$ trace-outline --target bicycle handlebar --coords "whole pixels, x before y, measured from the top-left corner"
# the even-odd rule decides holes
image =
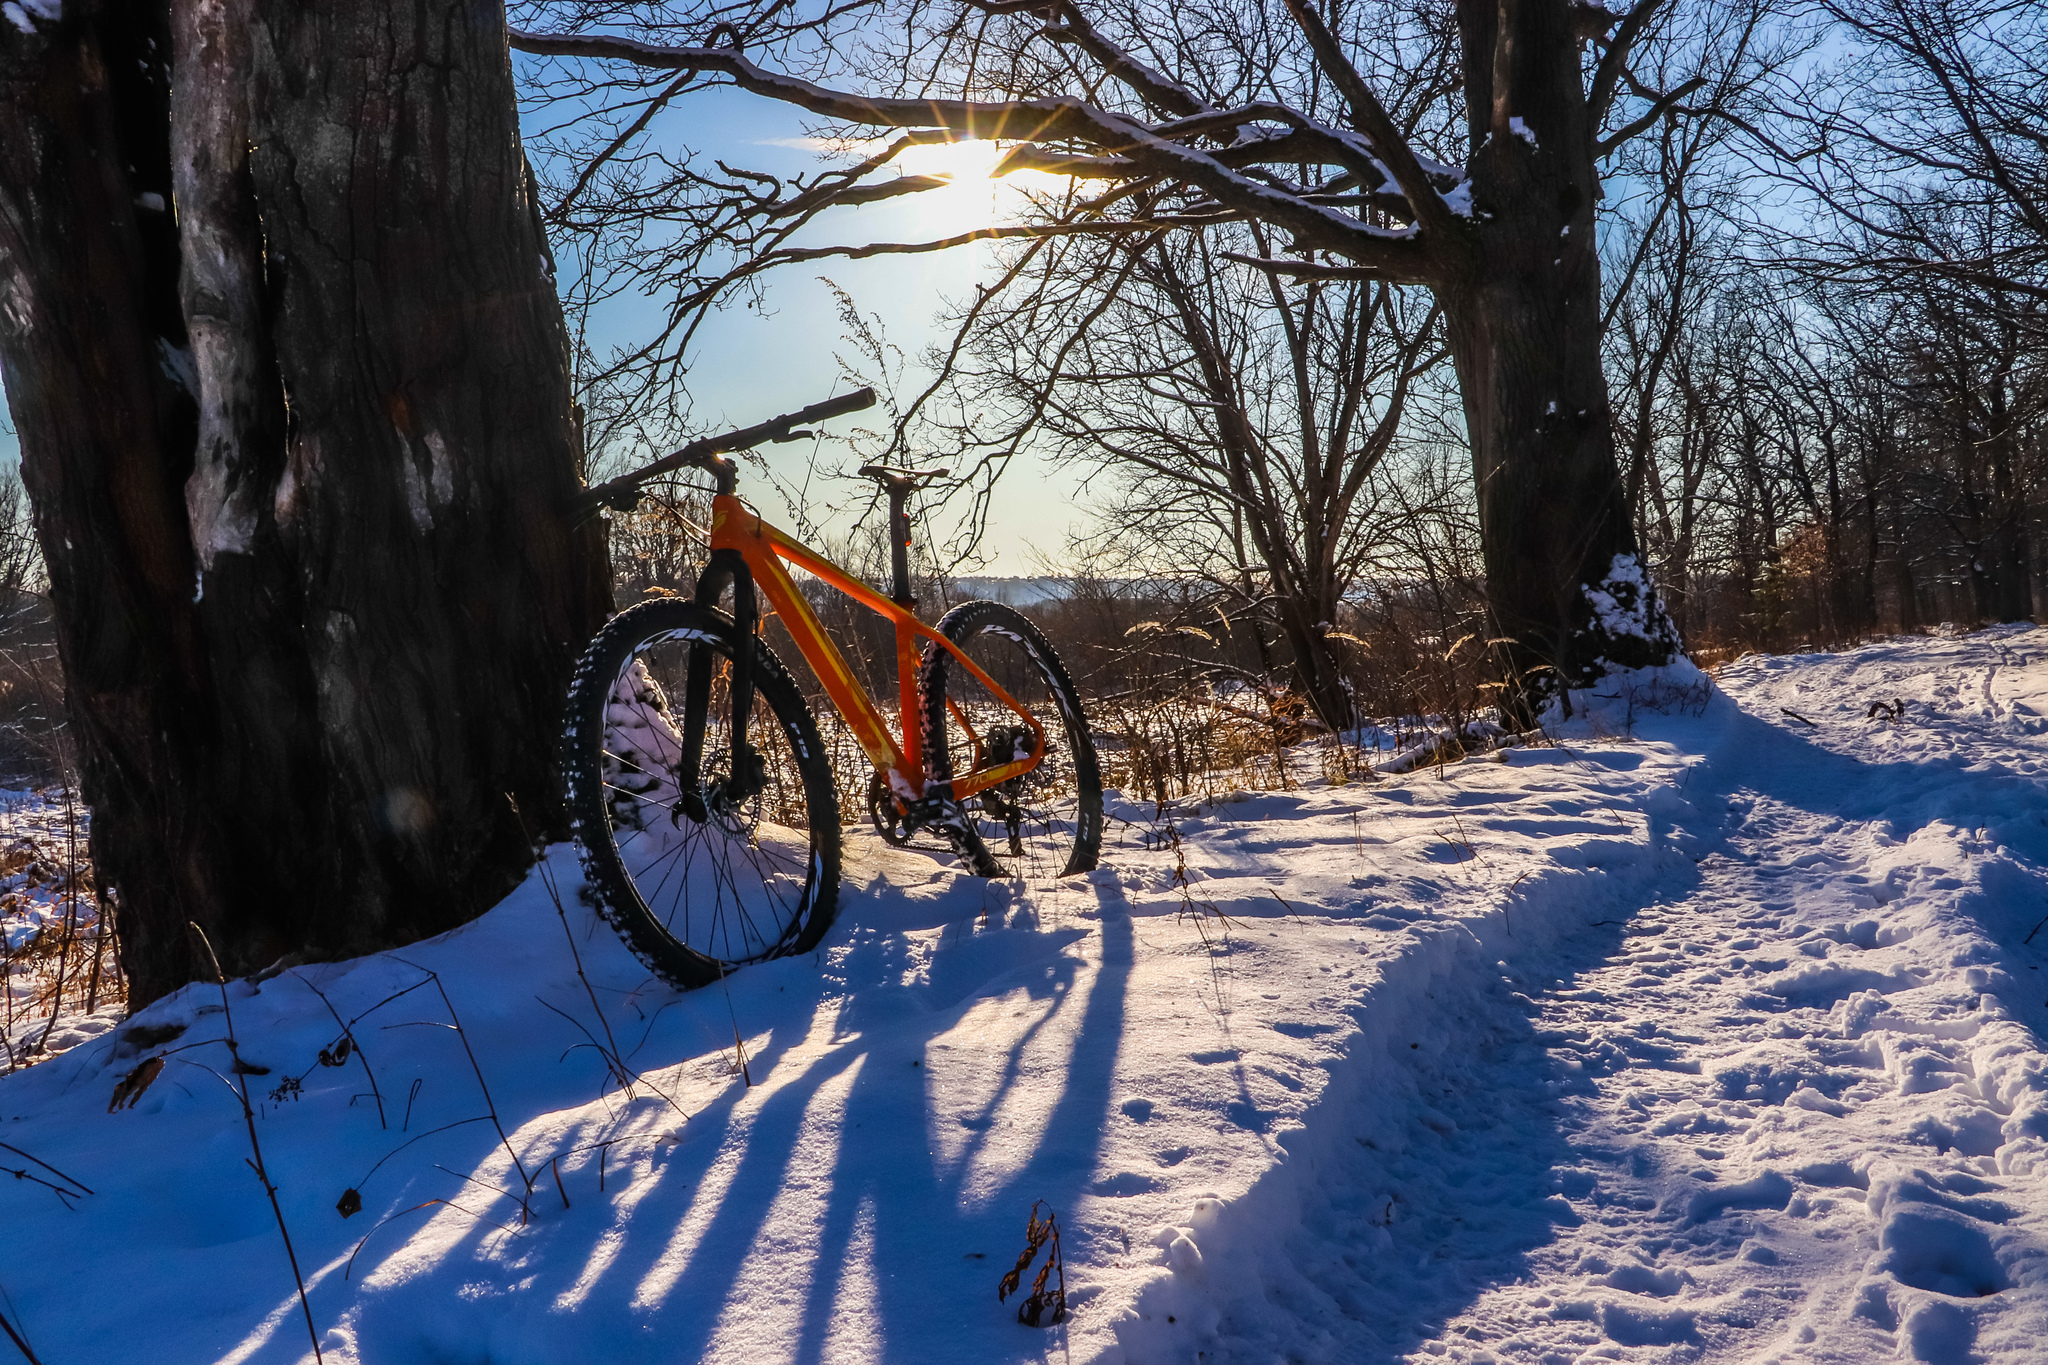
[[[571,519],[579,521],[603,506],[628,511],[638,503],[641,484],[680,468],[699,468],[715,474],[721,494],[733,491],[738,467],[724,453],[743,450],[765,443],[804,439],[813,434],[798,427],[872,407],[877,400],[873,388],[867,387],[752,426],[693,441],[680,449],[637,470],[582,491],[570,504]]]

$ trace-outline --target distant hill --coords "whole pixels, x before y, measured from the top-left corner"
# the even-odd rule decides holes
[[[962,600],[990,600],[1023,607],[1065,596],[1068,579],[1052,576],[1025,577],[1005,576],[973,576],[956,578],[953,583],[957,596]]]

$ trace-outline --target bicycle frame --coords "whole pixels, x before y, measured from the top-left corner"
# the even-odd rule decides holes
[[[1044,726],[951,641],[916,618],[910,611],[854,578],[765,521],[731,492],[714,497],[710,544],[713,554],[726,549],[738,555],[866,754],[900,801],[916,802],[926,795],[916,678],[920,637],[948,651],[986,688],[1029,726],[1035,737],[1035,749],[1029,757],[951,779],[951,796],[960,800],[1035,769],[1049,751]],[[794,564],[893,624],[898,678],[900,741],[892,735],[880,711],[851,670],[782,562]],[[956,708],[953,713],[976,746],[974,762],[980,764],[979,737]]]

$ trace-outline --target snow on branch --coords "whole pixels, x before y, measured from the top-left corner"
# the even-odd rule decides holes
[[[1434,238],[1441,250],[1452,250],[1452,243],[1464,243],[1464,223],[1442,199],[1407,140],[1321,18],[1301,0],[1286,0],[1288,10],[1309,41],[1318,61],[1350,105],[1353,123],[1410,202],[1417,225]]]

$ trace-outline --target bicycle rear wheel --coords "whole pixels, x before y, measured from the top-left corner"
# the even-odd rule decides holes
[[[841,835],[835,789],[814,719],[786,668],[760,640],[744,641],[723,611],[667,597],[641,603],[614,618],[589,645],[572,683],[564,745],[569,806],[584,869],[598,907],[635,953],[662,977],[687,990],[717,980],[738,965],[809,951],[820,940],[837,911]],[[751,645],[755,693],[745,737],[762,760],[749,775],[733,758],[732,665],[744,643]],[[687,698],[692,666],[708,686],[699,761],[688,771]]]
[[[1100,770],[1077,691],[1065,667],[1038,629],[1012,608],[994,602],[971,602],[951,610],[935,627],[1044,726],[1049,751],[1035,769],[961,801],[956,828],[947,830],[963,860],[981,874],[1051,878],[1092,870],[1098,862],[1103,824]],[[946,781],[1028,756],[1036,739],[1031,730],[947,650],[928,644],[920,669],[921,720],[927,781]]]

